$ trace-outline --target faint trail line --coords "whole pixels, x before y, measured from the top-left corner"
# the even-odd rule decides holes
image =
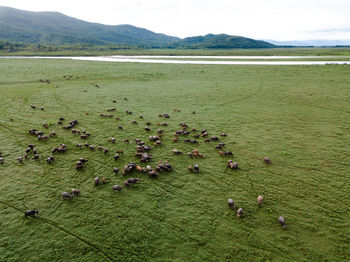
[[[41,221],[50,225],[74,237],[82,242],[83,242],[96,250],[102,254],[109,260],[113,262],[116,261],[105,252],[97,246],[77,235],[65,229],[54,222],[48,219],[40,217],[37,217],[37,219],[41,220]],[[16,207],[11,204],[4,202],[0,200],[0,203],[4,205],[12,208],[22,213],[24,213],[25,212]]]

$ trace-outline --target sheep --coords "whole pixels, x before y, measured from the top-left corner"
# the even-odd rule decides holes
[[[32,216],[34,218],[35,218],[35,214],[38,214],[40,212],[37,210],[29,210],[25,212],[24,211],[24,215],[25,217]]]
[[[34,105],[29,106],[33,109],[35,109],[37,107]]]
[[[38,138],[39,141],[44,140],[50,139],[49,138],[49,136],[45,136],[39,135]]]
[[[159,173],[156,171],[153,170],[148,173],[151,178],[157,178]]]
[[[96,148],[92,145],[90,145],[89,148],[91,151],[94,151],[95,149]]]
[[[107,148],[103,150],[103,153],[106,154],[110,151],[108,150]]]
[[[190,141],[191,144],[198,144],[198,141],[193,139],[193,140]]]
[[[106,177],[102,177],[102,179],[101,179],[103,184],[106,184],[107,182]]]
[[[49,135],[49,137],[53,137],[57,135],[57,133],[53,131],[53,133],[52,131]]]
[[[278,221],[281,225],[283,229],[286,229],[286,225],[285,220],[283,216],[280,216],[278,219]]]
[[[261,206],[263,202],[263,196],[259,195],[257,198],[258,205]]]
[[[139,182],[141,180],[138,178],[130,178],[126,180],[125,179],[124,184],[125,186],[129,186],[130,184],[134,184]]]
[[[232,209],[234,209],[234,201],[232,199],[228,199],[228,207]]]
[[[243,213],[243,208],[239,208],[237,211],[237,217],[240,218],[242,217]]]
[[[121,191],[122,189],[122,187],[118,185],[114,185],[113,187],[112,185],[112,190],[115,191]]]
[[[184,154],[182,152],[176,149],[173,149],[173,153],[176,155],[179,155]]]
[[[0,157],[0,164],[3,164],[4,162],[4,158],[2,157]]]
[[[112,101],[113,103],[117,103],[117,102],[114,98]]]
[[[119,154],[115,154],[113,158],[116,160],[120,159],[119,158]]]
[[[19,156],[21,157],[17,157],[19,158],[17,159],[19,163],[23,163],[23,159],[24,160],[22,156]]]
[[[199,166],[198,165],[190,166],[192,165],[188,166],[188,170],[193,173],[194,172],[200,173],[199,172]]]
[[[178,142],[179,138],[177,137],[173,137],[175,138],[172,138],[173,143],[174,142]]]
[[[80,195],[80,190],[72,188],[71,190],[71,194],[73,194],[75,196]]]
[[[195,114],[196,112],[197,111],[192,111],[192,114]]]
[[[75,196],[73,194],[69,194],[68,192],[63,192],[62,195],[63,200],[70,199],[71,199]]]
[[[263,161],[267,164],[271,164],[272,162],[270,158],[266,157],[264,157]]]
[[[227,164],[227,167],[233,170],[234,169],[238,169],[238,163],[236,162],[231,161],[233,160],[229,160]]]
[[[219,139],[219,138],[215,136],[211,136],[210,139],[213,141],[218,141]]]
[[[35,154],[32,158],[32,160],[37,160],[39,158],[39,154]]]
[[[160,125],[163,126],[167,126],[169,125],[165,122],[164,122]]]
[[[125,139],[124,141],[125,143],[129,143],[129,139]]]
[[[233,153],[231,151],[227,151],[223,152],[224,151],[219,151],[220,156],[233,156]]]
[[[144,118],[143,115],[139,115],[139,118],[142,119]]]
[[[131,123],[135,125],[136,124],[138,124],[136,120],[133,120]]]
[[[119,130],[123,130],[123,126],[119,125],[118,128]]]
[[[225,137],[227,137],[227,134],[225,133],[221,133],[220,136]]]
[[[113,170],[117,175],[119,171],[120,170],[116,167],[114,167]]]
[[[48,156],[50,157],[46,158],[46,160],[48,164],[52,164],[53,160],[54,162],[54,157],[52,156]]]
[[[95,187],[96,186],[98,186],[100,182],[99,176],[98,178],[97,176],[94,180]]]
[[[151,131],[149,127],[147,126],[143,128],[146,130],[144,131]]]

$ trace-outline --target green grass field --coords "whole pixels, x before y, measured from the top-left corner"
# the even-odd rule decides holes
[[[344,261],[350,258],[350,117],[350,65],[308,66],[237,66],[112,63],[37,59],[0,59],[0,148],[4,162],[0,167],[0,261]],[[149,165],[155,166],[159,160],[168,160],[174,168],[173,172],[161,173],[156,180],[136,171],[127,176],[113,174],[113,166],[121,169],[132,160],[137,163],[135,138],[139,138],[150,144],[147,136],[155,134],[161,122],[168,122],[162,139],[164,146],[151,149],[153,158]],[[220,157],[214,148],[217,142],[204,143],[204,138],[199,138],[199,145],[184,144],[182,135],[177,143],[171,140],[174,131],[181,129],[179,122],[186,122],[190,128],[207,129],[210,135],[219,136],[223,131],[229,136],[221,139],[234,154],[233,160],[238,162],[240,170],[226,169],[227,158]],[[65,117],[64,125],[74,119],[80,120],[76,128],[91,133],[91,137],[86,141],[57,125],[59,117]],[[29,143],[35,143],[40,156],[39,160],[26,159],[22,165],[16,159],[23,154]],[[139,177],[143,181],[119,192],[112,192],[111,185],[120,184],[128,177]],[[57,136],[41,142],[27,132],[30,128],[41,130],[46,134],[56,130]],[[53,147],[65,143],[69,149],[66,153],[56,154],[52,166],[45,161]],[[86,143],[109,148],[109,154],[76,147],[76,143]],[[72,188],[80,189],[82,195],[71,200],[62,200],[61,193]],[[234,199],[236,206],[245,209],[241,219],[227,205],[227,198]],[[185,153],[196,148],[205,155],[205,159],[190,159]],[[89,160],[83,170],[77,171],[74,166],[80,156]],[[29,209],[39,209],[37,218],[25,218],[23,212]],[[103,118],[98,115],[113,107],[117,108],[113,118]],[[94,187],[94,179],[105,175],[109,183]],[[188,172],[186,167],[197,163],[202,171],[198,174]],[[283,230],[277,220],[280,215],[286,217],[287,229]],[[117,162],[113,158],[114,152],[120,149],[125,151]],[[264,203],[260,208],[256,202],[257,195],[264,195]],[[152,123],[150,133],[143,130],[147,120]],[[176,156],[171,152],[175,148],[184,152],[183,156]],[[266,156],[272,159],[272,165],[265,165],[262,160]],[[158,118],[162,113],[170,113],[170,119]],[[116,138],[115,145],[106,140],[111,136]],[[38,79],[49,79],[51,84],[41,83]],[[50,124],[48,130],[42,127],[43,122]],[[126,114],[125,110],[133,110],[133,115]],[[139,125],[132,125],[131,120],[137,120]],[[130,139],[130,144],[123,143],[124,139]],[[139,119],[138,114],[143,114],[145,119]],[[64,75],[73,75],[68,81]],[[120,124],[125,130],[118,130]]]
[[[283,48],[253,49],[117,49],[105,47],[93,47],[89,48],[87,47],[81,50],[72,47],[56,46],[52,47],[59,49],[50,51],[44,50],[31,50],[21,49],[12,51],[0,50],[0,56],[98,56],[121,55],[180,55],[213,56],[320,56],[320,60],[324,56],[350,56],[350,47],[332,47],[334,48],[316,47],[311,48],[309,47]]]

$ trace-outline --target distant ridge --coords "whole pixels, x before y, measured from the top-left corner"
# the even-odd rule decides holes
[[[232,36],[224,34],[215,35],[211,34],[200,36],[190,37],[183,39],[153,32],[149,30],[129,25],[105,25],[96,23],[92,23],[81,20],[56,12],[36,12],[26,11],[8,7],[0,6],[0,40],[32,44],[55,45],[71,45],[78,44],[94,46],[98,45],[105,46],[123,46],[143,48],[191,48],[195,49],[214,48],[220,49],[237,48],[271,48],[276,46],[268,42],[256,40],[239,36]]]

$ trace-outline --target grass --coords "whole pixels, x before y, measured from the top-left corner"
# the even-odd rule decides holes
[[[0,150],[5,161],[0,167],[0,220],[1,226],[0,261],[258,261],[344,261],[350,257],[349,178],[350,164],[350,100],[350,65],[308,66],[237,66],[112,63],[62,60],[0,59]],[[146,121],[152,122],[151,135],[159,128],[157,124],[165,121],[169,124],[162,139],[164,146],[152,149],[153,159],[150,163],[153,167],[160,159],[169,160],[175,170],[170,173],[161,173],[157,179],[151,179],[144,174],[132,173],[129,177],[141,177],[141,183],[117,193],[112,192],[111,185],[122,184],[126,177],[113,174],[113,166],[121,168],[131,161],[139,161],[134,157],[135,143],[125,144],[124,139],[142,138],[148,144],[148,134],[143,129]],[[235,171],[226,169],[227,159],[221,158],[214,149],[215,143],[205,143],[201,137],[197,146],[171,141],[173,130],[179,130],[182,121],[199,130],[208,129],[210,136],[226,132],[229,137],[221,139],[234,154],[240,169]],[[96,146],[101,145],[110,149],[110,154],[76,148],[75,143],[85,143],[79,137],[55,124],[61,116],[68,120],[79,119],[77,128],[92,133],[87,142]],[[16,160],[30,143],[34,143],[40,154],[39,161],[27,160],[21,165]],[[46,132],[56,131],[58,136],[47,141],[39,141],[27,132],[32,127]],[[187,152],[197,147],[207,157],[193,160],[186,156],[174,156],[171,150],[175,148]],[[48,165],[45,160],[53,147],[63,143],[69,147],[65,154],[56,154],[53,165]],[[244,207],[243,219],[237,219],[235,212],[227,208],[227,198],[233,198],[237,207]],[[61,193],[77,187],[83,193],[71,201],[62,201]],[[120,117],[120,121],[98,116],[112,106],[118,108],[114,115]],[[74,169],[78,157],[86,157],[89,161],[81,172]],[[93,181],[96,176],[106,176],[110,184],[93,187]],[[28,209],[40,209],[37,219],[25,218],[22,212]],[[200,174],[188,173],[186,166],[199,163]],[[283,231],[276,219],[282,214],[286,219],[287,229]],[[113,152],[118,149],[125,150],[119,161],[113,161]],[[259,208],[255,202],[258,195],[264,195],[264,205]],[[265,165],[262,160],[266,155],[272,159],[273,165]],[[171,117],[167,120],[158,118],[158,114],[168,112]],[[45,111],[29,108],[32,104],[45,107]],[[118,141],[111,145],[106,139],[112,136]],[[40,83],[38,79],[50,79],[52,84]],[[48,131],[42,127],[43,121],[50,124]],[[133,110],[133,115],[126,114],[124,110]],[[132,125],[131,120],[137,120],[140,124]],[[144,114],[144,120],[138,118],[138,114]],[[118,125],[122,125],[125,130],[118,130]],[[69,81],[63,75],[72,75]],[[100,88],[90,85],[95,82]]]
[[[0,50],[0,56],[75,56],[98,56],[121,55],[199,55],[230,56],[304,56],[350,56],[350,47],[340,47],[328,48],[316,47],[312,48],[308,47],[288,48],[255,49],[125,49],[109,50],[105,48],[99,49],[93,46],[91,49],[85,50],[76,50],[72,49],[66,50],[55,50],[51,51],[35,50],[16,50],[14,51]]]

